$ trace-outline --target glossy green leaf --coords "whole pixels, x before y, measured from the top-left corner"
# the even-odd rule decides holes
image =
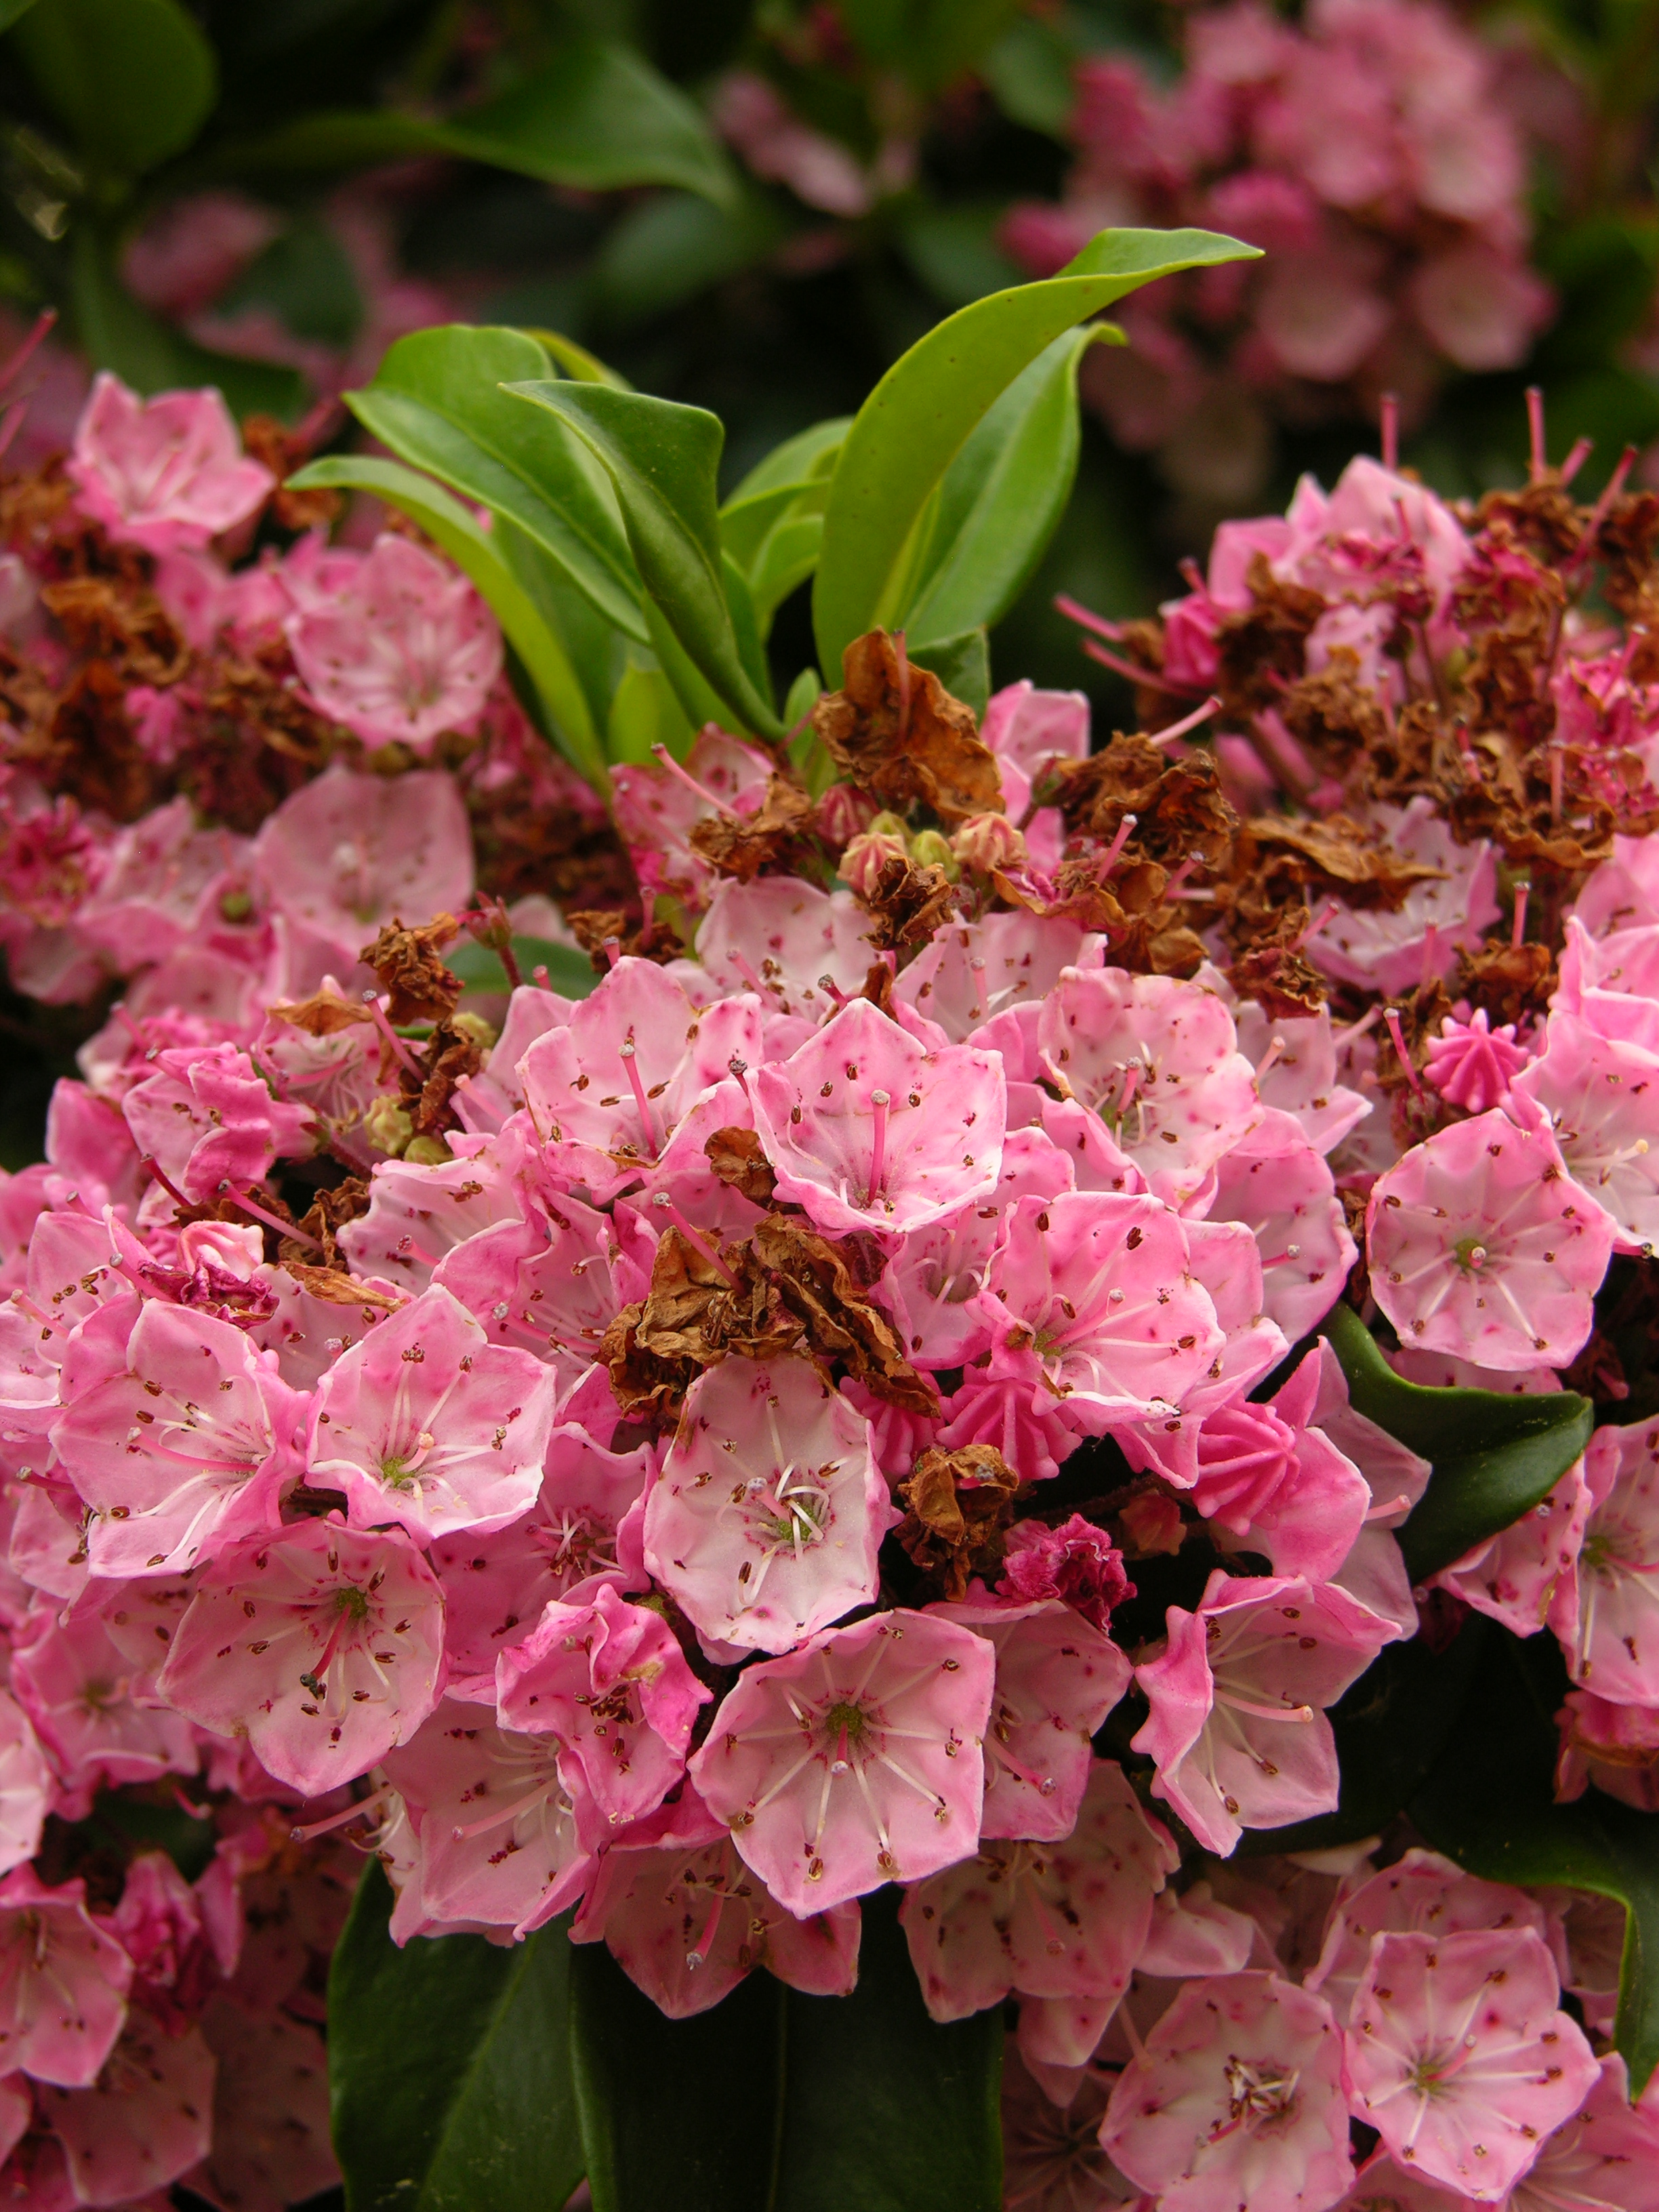
[[[1568,1684],[1558,1649],[1547,1634],[1523,1642],[1502,1634],[1490,1639],[1471,1694],[1431,1777],[1410,1805],[1413,1820],[1432,1846],[1483,1878],[1527,1885],[1565,1885],[1618,1899],[1628,1912],[1614,2039],[1628,2065],[1633,2093],[1644,2087],[1659,2059],[1659,1816],[1637,1812],[1592,1787],[1573,1804],[1554,1803],[1555,1714]]]
[[[823,525],[821,513],[797,513],[793,509],[767,534],[750,572],[750,592],[762,635],[768,635],[777,607],[814,574],[821,554]]]
[[[191,144],[212,110],[218,87],[215,52],[179,0],[39,0],[18,25],[15,44],[43,100],[67,128],[88,165],[107,175],[135,179]]]
[[[562,373],[575,380],[605,384],[622,391],[634,388],[626,378],[580,344],[558,332],[538,326],[530,329],[529,333],[543,345]]]
[[[295,489],[333,488],[366,490],[410,516],[468,576],[491,609],[534,684],[556,742],[579,771],[602,791],[606,784],[604,753],[588,704],[561,635],[533,603],[493,540],[465,507],[441,487],[396,462],[361,456],[329,456],[311,464],[289,480]]]
[[[1511,1525],[1547,1495],[1588,1443],[1594,1419],[1589,1401],[1571,1392],[1538,1395],[1428,1388],[1407,1382],[1391,1370],[1370,1333],[1346,1302],[1340,1302],[1320,1326],[1342,1363],[1354,1407],[1432,1464],[1433,1473],[1425,1495],[1398,1533],[1407,1566],[1415,1582],[1451,1563],[1475,1545]]]
[[[511,519],[546,552],[607,620],[640,643],[647,642],[636,571],[609,479],[585,445],[552,410],[532,412],[500,389],[514,380],[545,377],[550,364],[538,342],[520,331],[453,325],[413,333],[390,347],[371,385],[347,395],[349,404],[367,428],[404,460],[434,475],[459,493]]]
[[[254,141],[228,148],[215,165],[222,173],[273,173],[353,167],[410,155],[438,154],[468,159],[557,185],[600,191],[647,183],[675,186],[726,205],[734,198],[731,166],[696,105],[632,50],[613,41],[584,37],[567,43],[544,64],[489,101],[441,123],[392,111],[339,111],[309,114]]]
[[[714,484],[725,433],[717,417],[702,410],[595,385],[535,380],[509,383],[507,392],[526,404],[526,414],[549,416],[581,439],[610,475],[636,567],[653,605],[687,659],[743,728],[775,738],[782,728],[749,665],[724,585]]]
[[[293,422],[304,410],[308,388],[295,369],[218,354],[199,345],[142,306],[119,283],[101,239],[85,224],[74,234],[70,268],[70,296],[79,343],[94,368],[109,368],[145,397],[178,387],[216,386],[236,416],[259,410]]]
[[[983,715],[988,700],[990,684],[988,642],[984,629],[976,628],[954,636],[925,641],[908,647],[909,658],[917,665],[933,671],[948,692],[970,708],[977,719]]]
[[[1065,332],[1018,377],[985,416],[944,475],[933,510],[922,580],[902,618],[907,635],[919,641],[949,636],[1000,621],[1028,584],[1070,500],[1081,445],[1077,372],[1088,347],[1114,334],[1098,325]]]
[[[726,505],[728,509],[757,495],[783,486],[829,478],[853,420],[849,416],[823,419],[779,444],[750,471],[733,490]]]
[[[896,614],[895,594],[912,568],[911,538],[940,481],[981,421],[1016,377],[1061,335],[1146,283],[1176,270],[1255,256],[1257,250],[1206,231],[1103,231],[1055,278],[996,293],[961,310],[927,334],[889,370],[860,409],[841,453],[826,510],[823,548],[816,580],[813,612],[821,667],[829,680],[838,680],[846,645]]]
[[[574,1947],[571,1970],[574,2067],[596,2212],[997,2212],[1002,2200],[999,2100],[1002,2027],[999,2008],[944,2027],[928,2020],[896,1917],[896,1893],[890,1889],[866,1899],[858,1987],[848,1999],[800,1996],[757,1972],[713,2010],[687,2021],[666,2021],[598,1945]]]
[[[625,672],[611,700],[607,732],[607,748],[613,763],[646,765],[653,760],[654,746],[664,744],[678,760],[686,757],[697,733],[661,666],[635,664]]]
[[[599,981],[588,957],[570,945],[538,937],[514,936],[511,947],[524,981],[533,982],[538,969],[546,969],[544,988],[576,1000],[590,995]],[[504,994],[512,988],[504,966],[495,951],[465,938],[445,953],[446,963],[469,990]]]
[[[738,562],[746,574],[750,573],[769,533],[793,507],[805,493],[817,493],[817,508],[821,516],[824,487],[794,481],[730,501],[720,508],[718,519],[722,547],[726,554]]]
[[[570,1950],[562,1923],[505,1948],[473,1935],[414,1939],[399,1951],[389,1937],[392,1890],[378,1862],[369,1862],[330,1968],[328,2042],[334,2148],[345,2180],[347,2212],[546,2212],[563,2205],[584,2172],[570,2068],[567,1983]]]

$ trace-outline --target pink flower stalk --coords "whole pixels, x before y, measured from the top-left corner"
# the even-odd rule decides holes
[[[118,1943],[95,1923],[85,1907],[85,1885],[78,1880],[52,1887],[42,1885],[31,1868],[20,1867],[0,1881],[0,2063],[40,2081],[76,2089],[95,2081],[124,2023],[132,1964]]]
[[[157,1690],[167,1705],[216,1734],[246,1737],[263,1766],[307,1796],[316,1796],[365,1772],[417,1729],[436,1705],[443,1665],[443,1598],[436,1577],[400,1528],[370,1534],[346,1528],[336,1519],[303,1522],[270,1537],[255,1537],[220,1553],[204,1576],[173,1636]]]
[[[756,1122],[778,1177],[779,1194],[804,1207],[817,1227],[832,1235],[859,1229],[912,1231],[994,1190],[1000,1165],[1006,1118],[1006,1082],[995,1056],[957,1045],[931,1053],[866,1000],[847,1006],[785,1062],[758,1067],[752,1081]]]
[[[1372,1942],[1370,1962],[1356,1990],[1346,2043],[1347,2072],[1358,2107],[1398,2162],[1477,2202],[1499,2202],[1537,2158],[1543,2137],[1578,2110],[1597,2080],[1598,2067],[1582,2029],[1558,2007],[1558,1975],[1546,1943],[1531,1928],[1447,1933],[1382,1933]]]
[[[1217,1570],[1195,1614],[1170,1606],[1165,1651],[1135,1668],[1152,1711],[1131,1746],[1153,1758],[1158,1768],[1152,1791],[1173,1807],[1206,1849],[1228,1856],[1245,1827],[1279,1826],[1335,1808],[1339,1780],[1334,1741],[1325,1713],[1398,1631],[1334,1585],[1317,1586],[1300,1578],[1233,1578]]]
[[[775,1653],[787,1650],[877,1595],[877,1547],[896,1516],[871,1450],[869,1426],[806,1359],[784,1358],[763,1364],[731,1358],[706,1371],[687,1393],[679,1425],[644,1506],[645,1565],[704,1635],[732,1645]]]
[[[1575,1684],[1616,1704],[1659,1705],[1659,1432],[1650,1422],[1623,1426],[1604,1425],[1592,1436],[1583,1462],[1589,1511],[1577,1558],[1577,1609],[1564,1608],[1555,1622]]]
[[[557,1735],[560,1744],[560,1773],[581,1814],[590,1802],[601,1826],[614,1828],[653,1811],[684,1771],[693,1719],[713,1693],[694,1677],[670,1626],[659,1612],[629,1603],[609,1583],[601,1583],[586,1604],[549,1603],[529,1637],[501,1654],[496,1667],[497,1706],[502,1727],[526,1734]]]
[[[339,589],[321,604],[299,608],[283,625],[301,680],[314,706],[373,745],[398,740],[422,752],[445,730],[467,732],[475,726],[502,665],[502,642],[495,619],[465,577],[411,540],[389,533],[380,536]]]
[[[158,555],[179,547],[199,547],[254,514],[275,485],[268,470],[243,456],[235,425],[217,391],[171,392],[143,402],[109,371],[99,374],[78,425],[67,469],[86,511],[115,538]]]
[[[1600,1206],[1571,1179],[1553,1135],[1544,1127],[1522,1127],[1496,1109],[1443,1130],[1408,1152],[1374,1187],[1366,1214],[1370,1279],[1377,1302],[1408,1349],[1441,1350],[1499,1370],[1567,1364],[1589,1337],[1593,1320],[1592,1297],[1606,1270],[1614,1239],[1612,1224]]]
[[[1118,2079],[1101,2130],[1101,2143],[1115,2164],[1169,2212],[1232,2212],[1245,2202],[1264,2212],[1323,2212],[1344,2196],[1352,2176],[1341,2037],[1328,2008],[1320,1999],[1269,1972],[1249,1972],[1188,1982]]]
[[[893,1881],[916,1881],[972,1852],[977,1838],[984,1791],[983,1737],[990,1715],[996,1656],[988,1641],[946,1620],[902,1610],[876,1613],[849,1627],[826,1630],[787,1655],[747,1668],[715,1714],[707,1741],[690,1760],[692,1779],[712,1813],[729,1827],[738,1852],[786,1908],[804,1918]]]
[[[1532,1055],[1516,1042],[1516,1025],[1512,1023],[1492,1030],[1485,1007],[1477,1009],[1467,1023],[1448,1015],[1442,1021],[1442,1036],[1428,1039],[1425,1078],[1449,1103],[1478,1115],[1502,1103],[1512,1079],[1529,1064]]]
[[[1015,1522],[1007,1531],[1003,1576],[996,1593],[1006,1604],[1026,1605],[1053,1598],[1060,1599],[1097,1630],[1107,1632],[1113,1607],[1135,1593],[1124,1571],[1121,1554],[1101,1528],[1075,1512],[1054,1528],[1036,1521]]]

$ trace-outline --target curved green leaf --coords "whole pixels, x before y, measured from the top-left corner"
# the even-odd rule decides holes
[[[912,568],[911,538],[943,476],[984,416],[1015,378],[1060,335],[1146,283],[1182,270],[1255,256],[1258,250],[1206,231],[1103,231],[1055,278],[994,294],[961,310],[931,331],[890,369],[860,410],[842,450],[826,509],[824,540],[814,595],[814,620],[822,669],[831,682],[838,679],[847,644],[897,613],[890,601]]]
[[[18,26],[15,43],[43,100],[69,130],[89,165],[108,175],[137,179],[191,144],[212,110],[217,90],[217,65],[212,47],[179,0],[38,0]]]
[[[607,323],[626,326],[656,317],[771,255],[790,234],[790,222],[777,201],[752,185],[746,185],[732,204],[713,204],[707,199],[678,193],[653,197],[626,212],[611,229],[595,257],[592,271],[596,304]]]
[[[1557,1804],[1553,1798],[1556,1735],[1553,1721],[1568,1683],[1554,1640],[1543,1635],[1524,1643],[1504,1634],[1490,1639],[1471,1696],[1427,1783],[1410,1805],[1413,1820],[1432,1846],[1483,1878],[1525,1885],[1566,1885],[1619,1900],[1628,1914],[1614,2038],[1629,2069],[1632,2094],[1641,2092],[1659,2062],[1659,1816],[1638,1812],[1591,1787],[1576,1803]]]
[[[1391,1370],[1368,1330],[1345,1302],[1340,1302],[1320,1325],[1342,1364],[1354,1408],[1431,1462],[1434,1471],[1424,1496],[1398,1533],[1408,1570],[1418,1582],[1518,1520],[1546,1497],[1585,1447],[1594,1422],[1590,1402],[1570,1391],[1540,1396],[1462,1389],[1436,1389],[1407,1382]]]
[[[532,326],[527,332],[542,344],[562,374],[577,381],[603,383],[621,390],[633,389],[627,379],[580,344],[556,331],[538,326]]]
[[[717,417],[702,410],[596,385],[537,380],[508,382],[505,391],[566,427],[584,442],[610,475],[635,564],[656,610],[689,661],[744,729],[778,738],[782,727],[750,671],[724,585],[714,485],[725,431]]]
[[[976,628],[953,636],[935,639],[909,647],[909,657],[916,665],[927,668],[938,677],[946,690],[971,708],[976,718],[982,716],[988,700],[990,683],[988,641],[983,628]]]
[[[639,600],[639,578],[605,472],[554,410],[534,415],[503,395],[501,386],[515,379],[544,377],[550,365],[541,346],[523,331],[451,325],[413,333],[391,346],[370,386],[347,395],[348,403],[368,430],[406,461],[512,520],[545,551],[608,621],[641,644],[648,641]]]
[[[567,1984],[570,1950],[562,1923],[513,1946],[496,1947],[477,1935],[414,1939],[400,1952],[388,1935],[392,1893],[378,1861],[369,1863],[330,1967],[328,2045],[334,2146],[345,2180],[347,2212],[545,2212],[563,2205],[584,2172],[569,2061]]]
[[[767,635],[778,606],[813,574],[820,557],[823,538],[823,517],[817,513],[798,513],[793,509],[766,534],[750,571],[750,589],[762,635]]]
[[[751,468],[733,490],[722,510],[723,514],[744,501],[779,488],[829,477],[854,418],[842,416],[822,420],[781,443]]]
[[[538,610],[493,542],[466,508],[441,488],[398,463],[362,456],[329,456],[311,464],[288,480],[295,489],[333,488],[366,490],[411,517],[468,576],[499,620],[503,633],[529,673],[561,749],[580,773],[602,791],[606,787],[605,754],[582,690],[562,641],[544,614]]]
[[[613,763],[647,765],[652,762],[655,745],[665,744],[677,759],[684,759],[696,738],[697,730],[689,720],[677,694],[660,666],[634,664],[624,672],[611,701],[607,727],[607,749]]]
[[[1081,441],[1077,381],[1079,362],[1091,345],[1117,335],[1103,325],[1088,325],[1063,334],[1018,376],[988,412],[945,473],[934,507],[928,542],[939,550],[902,618],[908,638],[917,642],[947,637],[998,622],[1025,588],[1066,507],[1076,475]]]

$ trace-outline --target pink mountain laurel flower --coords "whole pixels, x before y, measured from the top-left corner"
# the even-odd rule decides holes
[[[1114,1761],[1093,1760],[1073,1826],[1061,1836],[1042,1840],[983,1840],[977,1854],[908,1887],[900,1916],[929,2014],[940,2022],[964,2018],[1016,1992],[1036,1997],[1087,1999],[1100,2008],[1100,2027],[1127,1987],[1152,1919],[1153,1898],[1179,1864],[1178,1849],[1162,1823],[1144,1813],[1122,1770]]]
[[[1577,1559],[1576,1608],[1562,1607],[1553,1623],[1565,1649],[1574,1685],[1611,1701],[1635,1705],[1659,1705],[1659,1424],[1601,1426],[1592,1436],[1583,1461],[1590,1506]]]
[[[861,1909],[852,1901],[800,1919],[778,1904],[756,1875],[738,1858],[727,1829],[709,1814],[688,1783],[677,1802],[635,1823],[611,1843],[570,1932],[573,1942],[603,1941],[635,1984],[671,2019],[684,2019],[710,2009],[756,1967],[763,1966],[787,1985],[813,1995],[847,1996],[856,1984]]]
[[[590,1802],[598,1816],[597,1844],[604,1832],[653,1811],[684,1772],[695,1714],[714,1694],[690,1671],[676,1637],[659,1612],[629,1602],[605,1583],[586,1605],[550,1603],[529,1637],[500,1655],[496,1663],[497,1706],[502,1728],[560,1739],[560,1772],[580,1810]]]
[[[1113,1607],[1135,1593],[1124,1571],[1121,1553],[1098,1526],[1075,1513],[1054,1527],[1036,1520],[1015,1522],[1007,1531],[1003,1573],[995,1594],[1006,1603],[1018,1605],[1053,1597],[1061,1599],[1096,1628],[1106,1632]]]
[[[918,1881],[974,1851],[984,1796],[983,1740],[992,1703],[996,1656],[989,1641],[950,1622],[901,1609],[874,1614],[847,1628],[826,1630],[788,1655],[748,1667],[714,1715],[708,1738],[690,1760],[692,1779],[713,1814],[728,1826],[739,1854],[787,1909],[804,1917],[893,1881]]]
[[[144,1576],[185,1571],[238,1537],[271,1531],[279,1519],[281,1493],[297,1479],[307,1400],[279,1379],[275,1353],[258,1352],[242,1330],[222,1320],[146,1300],[131,1330],[118,1370],[76,1397],[52,1426],[55,1449],[90,1512],[86,1540],[94,1572],[109,1576]]]
[[[1517,1080],[1516,1088],[1546,1114],[1569,1171],[1613,1223],[1620,1251],[1651,1255],[1659,1243],[1659,1054],[1619,1036],[1611,1036],[1571,1012],[1557,1009],[1548,1018],[1544,1052]]]
[[[248,1540],[220,1553],[204,1573],[173,1637],[157,1686],[165,1703],[216,1735],[246,1737],[265,1770],[307,1796],[318,1796],[368,1771],[394,1746],[410,1738],[436,1705],[443,1667],[443,1597],[437,1578],[402,1529],[368,1532],[347,1528],[335,1517],[301,1522],[270,1537]]]
[[[1593,1328],[1593,1297],[1605,1273],[1616,1237],[1610,1218],[1568,1174],[1559,1147],[1546,1126],[1522,1127],[1496,1109],[1441,1130],[1408,1152],[1374,1185],[1366,1213],[1370,1277],[1373,1294],[1407,1348],[1447,1352],[1491,1369],[1511,1370],[1570,1363]]]
[[[307,1158],[315,1148],[319,1131],[308,1109],[278,1101],[247,1054],[228,1045],[166,1050],[155,1056],[155,1072],[128,1091],[121,1108],[141,1154],[151,1158],[192,1204],[211,1204],[228,1182],[238,1188],[262,1181],[277,1157]]]
[[[447,1290],[432,1285],[380,1323],[335,1361],[316,1392],[308,1443],[308,1479],[313,1486],[343,1492],[353,1526],[370,1527],[394,1521],[422,1543],[466,1528],[489,1533],[521,1518],[537,1499],[554,1412],[555,1381],[551,1371],[527,1352],[489,1345],[483,1328]]]
[[[985,1202],[994,1189],[1001,1163],[1006,1112],[1006,1085],[1000,1057],[967,1046],[945,1046],[933,1053],[868,1000],[853,1000],[785,1061],[761,1066],[751,1079],[756,1123],[777,1176],[778,1195],[803,1206],[817,1227],[833,1236],[856,1230],[915,1231],[971,1200]]]
[[[52,1805],[55,1788],[50,1765],[30,1721],[9,1692],[0,1691],[0,1875],[33,1857],[40,1844],[45,1818]]]
[[[108,371],[100,373],[78,424],[66,471],[76,487],[81,506],[116,539],[157,555],[178,549],[200,547],[256,513],[275,485],[269,470],[244,456],[234,422],[217,390],[166,392],[145,402]]]
[[[1353,1999],[1345,2045],[1354,2112],[1376,2129],[1395,2162],[1449,2190],[1486,2203],[1501,2201],[1537,2158],[1544,2138],[1582,2106],[1600,2071],[1583,2030],[1559,2008],[1559,1980],[1549,1948],[1534,1929],[1512,1929],[1445,1933],[1402,1932],[1378,1934]]]
[[[96,2079],[124,2023],[133,1967],[126,1952],[88,1915],[84,1885],[79,1879],[52,1888],[42,1884],[31,1867],[20,1867],[0,1881],[0,2069],[24,2071],[34,2080],[66,2087],[85,2087]]]
[[[1659,1812],[1659,1707],[1614,1704],[1588,1691],[1571,1691],[1555,1717],[1561,1735],[1554,1789],[1558,1802],[1576,1802],[1590,1784],[1640,1812]]]
[[[1210,1297],[1191,1277],[1188,1243],[1178,1215],[1156,1197],[1065,1191],[1054,1199],[1021,1198],[1011,1210],[986,1276],[987,1294],[1000,1310],[1000,1336],[1012,1350],[1034,1349],[1048,1387],[1088,1433],[1102,1432],[1127,1422],[1168,1415],[1220,1352],[1225,1341]]]
[[[203,2160],[213,2147],[216,2061],[199,2026],[193,2021],[171,2034],[141,2007],[135,2006],[95,2083],[81,2089],[41,2087],[40,2113],[63,2146],[76,2203],[88,2205],[127,2204],[152,2190],[160,2191]]]
[[[1117,2080],[1101,2130],[1101,2145],[1133,2183],[1154,2195],[1160,2212],[1325,2212],[1346,2194],[1352,2178],[1341,2036],[1328,2008],[1318,1997],[1267,1972],[1247,1972],[1188,1982]]]
[[[981,1839],[1006,1837],[1056,1841],[1071,1833],[1091,1770],[1091,1738],[1131,1685],[1130,1660],[1107,1635],[1054,1598],[1018,1606],[987,1600],[931,1605],[927,1614],[967,1626],[993,1643],[997,1660],[990,1723],[984,1739],[985,1790]]]
[[[1474,1115],[1500,1105],[1513,1079],[1528,1065],[1533,1054],[1516,1043],[1514,1023],[1492,1030],[1486,1008],[1480,1007],[1465,1022],[1448,1014],[1442,1021],[1442,1036],[1428,1039],[1425,1079],[1449,1103]]]
[[[1593,1504],[1582,1462],[1575,1462],[1547,1496],[1515,1522],[1427,1579],[1430,1587],[1443,1589],[1522,1637],[1534,1634],[1547,1624],[1570,1626],[1580,1595],[1576,1571]]]
[[[442,732],[468,732],[475,726],[502,666],[502,643],[496,620],[464,574],[405,537],[383,533],[336,593],[297,609],[283,624],[302,684],[314,706],[373,746],[397,740],[423,752]]]
[[[870,1425],[805,1359],[783,1358],[763,1364],[732,1358],[705,1371],[687,1393],[678,1428],[644,1505],[645,1565],[701,1632],[727,1644],[775,1653],[786,1651],[877,1595],[877,1547],[896,1516],[872,1452]]]
[[[1227,1856],[1246,1827],[1276,1827],[1336,1808],[1339,1778],[1334,1739],[1324,1710],[1335,1702],[1399,1631],[1334,1585],[1314,1585],[1302,1578],[1233,1578],[1218,1570],[1212,1574],[1196,1613],[1170,1606],[1166,1648],[1135,1670],[1152,1711],[1131,1746],[1156,1761],[1152,1793],[1172,1806],[1205,1848]]]

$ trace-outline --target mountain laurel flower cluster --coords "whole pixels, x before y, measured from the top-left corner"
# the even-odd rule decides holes
[[[1588,512],[1539,454],[1532,483],[1465,512],[1370,460],[1217,538],[1208,573],[1152,623],[1091,629],[1135,683],[1146,729],[1091,745],[1085,699],[1012,683],[977,717],[877,630],[812,712],[816,791],[781,750],[724,731],[614,776],[616,833],[542,750],[508,689],[495,618],[434,548],[400,531],[353,550],[251,459],[213,394],[138,399],[100,379],[67,460],[4,491],[16,613],[5,653],[0,931],[18,994],[94,1010],[36,1164],[1,1182],[0,2193],[37,2205],[150,2205],[176,2179],[228,2212],[276,2212],[329,2181],[320,1978],[362,1852],[386,1869],[398,1944],[453,1932],[510,1946],[562,1916],[673,2021],[708,2013],[750,1974],[845,1997],[890,1893],[932,2020],[1004,2011],[1009,2203],[1196,2212],[1651,2207],[1659,2109],[1614,2044],[1618,1904],[1466,1870],[1412,1781],[1371,1820],[1350,1717],[1404,1700],[1419,1780],[1445,1739],[1436,1674],[1510,1654],[1559,1691],[1559,1795],[1659,1811],[1659,1399],[1647,1380],[1659,1213],[1659,498],[1611,491]],[[1212,79],[1264,90],[1254,128],[1286,148],[1319,117],[1329,205],[1409,188],[1501,261],[1504,215],[1432,163],[1433,114],[1382,125],[1356,41],[1395,23],[1431,91],[1452,34],[1415,6],[1273,27],[1244,10],[1200,22]],[[1602,1413],[1591,1441],[1479,1527],[1389,1409],[1464,1407],[1547,1425],[1565,1388]],[[1316,289],[1325,214],[1284,185]],[[127,1843],[167,1816],[187,1832],[188,1861]],[[562,949],[560,974],[518,972],[513,938]],[[466,923],[507,958],[478,983]]]

